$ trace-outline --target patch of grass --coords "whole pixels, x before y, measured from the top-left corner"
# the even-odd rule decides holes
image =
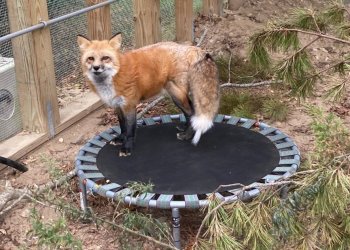
[[[262,111],[265,118],[266,117],[272,120],[273,121],[285,121],[287,118],[288,112],[289,107],[287,103],[275,98],[271,98],[267,100],[263,103]]]
[[[233,92],[227,92],[222,95],[219,113],[223,114],[227,114],[236,116],[241,117],[254,119],[256,114],[261,112],[261,108],[266,97],[259,95],[254,95],[249,93],[243,92],[235,91]]]
[[[62,217],[52,223],[52,224],[48,223],[44,223],[41,218],[36,209],[34,208],[31,213],[32,229],[28,232],[38,238],[38,245],[47,249],[82,249],[82,242],[74,238],[67,227],[65,219]]]
[[[220,81],[224,82],[228,82],[230,77],[230,82],[241,83],[249,83],[255,81],[260,81],[270,79],[269,75],[265,72],[259,71],[258,72],[256,67],[248,60],[232,55],[230,64],[230,56],[218,56],[215,60],[218,67]]]

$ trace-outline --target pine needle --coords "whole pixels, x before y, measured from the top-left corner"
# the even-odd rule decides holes
[[[329,23],[332,24],[336,24],[343,23],[345,19],[346,9],[342,3],[333,2],[333,4],[322,13],[322,17]]]
[[[343,82],[334,86],[328,90],[326,94],[326,98],[330,99],[332,101],[340,101],[343,96],[345,95],[346,91],[346,85],[347,81],[343,81]]]

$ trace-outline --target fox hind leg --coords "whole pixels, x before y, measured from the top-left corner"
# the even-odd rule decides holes
[[[194,132],[191,125],[191,117],[194,113],[194,110],[192,102],[188,95],[188,91],[183,86],[182,89],[179,85],[171,84],[167,89],[167,91],[171,97],[175,105],[183,112],[186,119],[186,123],[178,125],[177,128],[180,132],[177,134],[177,138],[181,140],[189,140],[193,138]]]

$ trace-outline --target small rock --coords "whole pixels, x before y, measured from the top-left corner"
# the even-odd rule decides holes
[[[59,141],[61,143],[65,142],[64,141],[64,139],[63,138],[59,138],[58,142]]]
[[[28,218],[30,213],[29,209],[26,209],[22,211],[20,215],[20,216],[24,218]]]
[[[4,235],[8,234],[7,233],[5,229],[0,229],[0,233]]]
[[[234,37],[234,33],[232,32],[230,32],[229,35],[229,37]]]

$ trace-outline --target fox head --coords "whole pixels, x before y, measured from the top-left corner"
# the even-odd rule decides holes
[[[82,36],[78,36],[77,40],[81,54],[81,62],[84,74],[93,82],[100,82],[107,78],[111,77],[118,73],[120,67],[119,56],[122,38],[120,33],[118,33],[109,40],[90,40]]]

